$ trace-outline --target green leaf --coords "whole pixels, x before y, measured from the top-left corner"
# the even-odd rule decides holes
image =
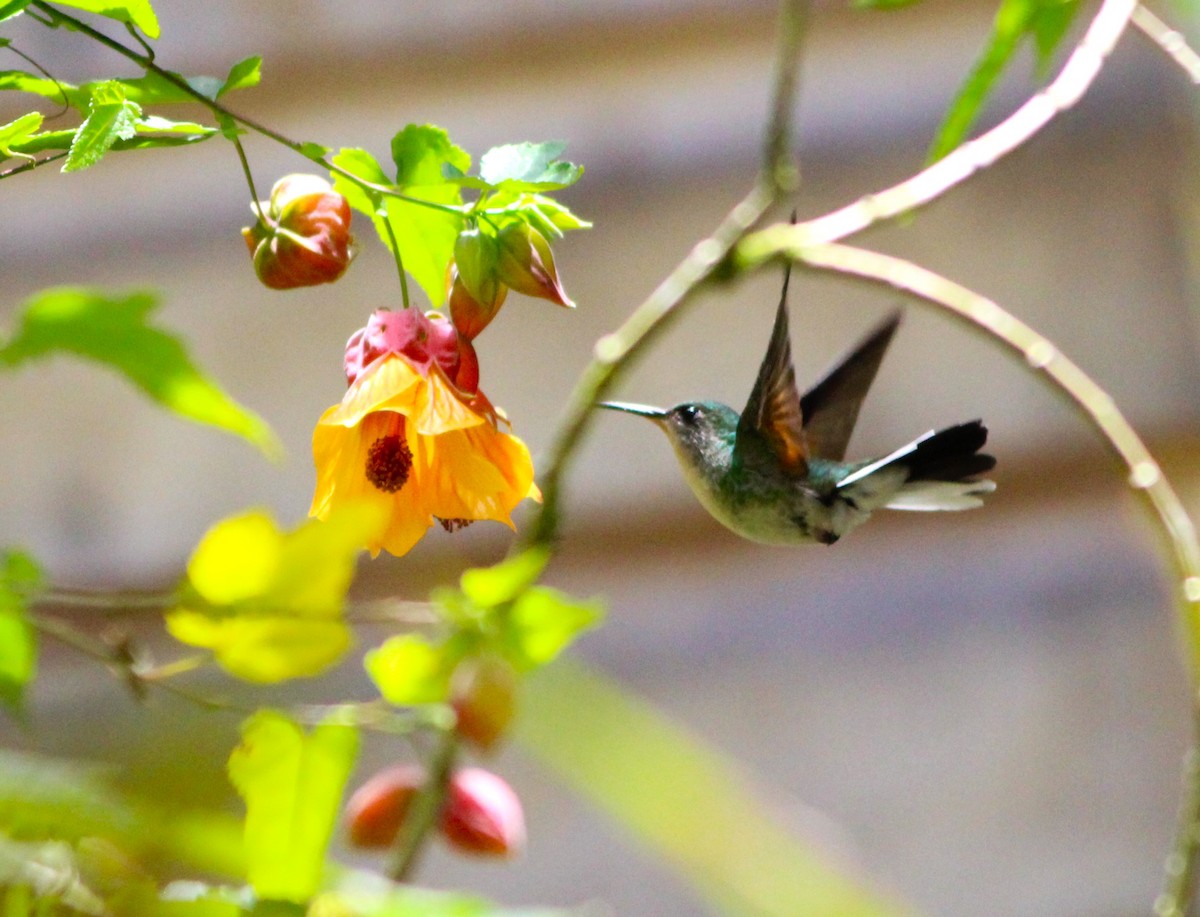
[[[60,5],[79,9],[135,26],[151,39],[157,39],[160,34],[159,24],[149,0],[54,0]]]
[[[31,93],[47,98],[59,105],[67,104],[78,111],[85,112],[90,102],[91,96],[87,90],[68,83],[38,76],[19,70],[2,70],[0,74],[0,91],[15,91]]]
[[[130,139],[136,132],[136,123],[142,118],[142,111],[139,105],[126,99],[123,88],[114,80],[94,86],[88,116],[76,131],[76,135],[62,172],[78,171],[95,165],[118,139]]]
[[[559,663],[526,682],[518,734],[519,740],[562,780],[588,798],[679,871],[719,912],[760,917],[793,917],[800,914],[879,917],[904,913],[831,863],[821,851],[792,837],[777,820],[779,806],[752,793],[738,769],[698,738],[613,683],[578,666]]]
[[[540,667],[553,660],[582,632],[595,626],[603,619],[604,609],[600,601],[579,602],[564,594],[548,587],[534,587],[523,592],[513,605],[508,617],[505,638],[506,655],[518,670],[527,671]]]
[[[495,187],[529,191],[538,191],[559,189],[572,185],[582,176],[583,168],[572,163],[558,160],[566,145],[563,141],[550,141],[541,143],[521,143],[494,147],[486,152],[480,160],[479,177]]]
[[[322,724],[309,733],[284,715],[264,709],[243,723],[241,744],[233,751],[228,764],[229,777],[246,804],[245,841],[248,880],[259,898],[306,903],[320,887],[327,848],[338,813],[345,785],[358,753],[358,731],[346,725]]]
[[[0,556],[0,702],[13,710],[19,710],[25,687],[33,680],[36,670],[37,648],[36,634],[27,616],[27,600],[41,587],[42,571],[31,557],[20,552],[8,551]]]
[[[0,126],[0,152],[6,157],[18,157],[32,159],[32,156],[13,149],[14,146],[29,141],[39,130],[43,121],[43,115],[38,112],[30,112],[7,124]]]
[[[0,21],[19,15],[33,0],[8,0],[10,2],[0,3]],[[9,43],[6,39],[4,43]]]
[[[379,512],[375,507],[346,505],[323,522],[311,521],[285,535],[265,511],[253,511],[223,520],[207,532],[188,563],[188,583],[196,598],[187,598],[165,618],[169,632],[183,643],[212,650],[218,663],[236,677],[265,684],[319,674],[340,660],[351,644],[351,633],[343,618],[344,602],[367,531],[379,526]]]
[[[148,323],[158,301],[148,292],[114,296],[86,288],[58,287],[41,292],[26,303],[15,332],[0,348],[0,364],[15,365],[56,353],[71,353],[97,361],[116,370],[153,399],[181,417],[219,428],[248,440],[268,456],[277,456],[281,450],[272,431],[262,419],[236,403],[194,365],[180,339]]]
[[[461,576],[461,587],[464,595],[479,608],[492,608],[513,600],[535,582],[549,561],[550,553],[548,548],[534,547],[508,558],[490,567],[468,569]]]
[[[244,59],[234,64],[221,87],[215,96],[219,97],[231,91],[256,86],[260,83],[262,59],[260,55],[255,55]]]
[[[135,124],[136,129],[139,134],[152,133],[166,133],[200,135],[193,139],[204,139],[219,132],[216,128],[200,124],[196,122],[176,121],[155,115],[147,115]]]
[[[1043,66],[1063,36],[1079,5],[1078,0],[1002,0],[987,45],[953,101],[936,135],[928,156],[930,163],[939,160],[956,147],[965,139],[1022,41],[1033,35]]]
[[[434,644],[417,635],[409,634],[390,638],[379,647],[368,652],[364,658],[364,667],[385,700],[396,706],[406,706],[444,702],[448,697],[450,676],[461,655],[446,644]]]

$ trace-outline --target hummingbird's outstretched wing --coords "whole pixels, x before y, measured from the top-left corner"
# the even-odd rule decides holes
[[[769,345],[749,400],[739,419],[736,440],[742,447],[761,438],[772,452],[785,472],[797,476],[805,475],[808,469],[804,419],[800,397],[796,386],[789,339],[787,304],[788,286],[791,268],[790,263],[786,270],[782,292]]]
[[[874,379],[885,352],[900,321],[901,313],[896,310],[884,320],[826,373],[799,401],[800,411],[804,419],[804,438],[810,455],[838,461],[843,459],[862,403]]]

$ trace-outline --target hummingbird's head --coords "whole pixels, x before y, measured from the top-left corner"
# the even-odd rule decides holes
[[[662,428],[682,461],[688,465],[712,468],[728,458],[733,448],[739,417],[733,409],[717,401],[684,402],[668,409],[621,402],[599,402],[599,406],[647,418]]]

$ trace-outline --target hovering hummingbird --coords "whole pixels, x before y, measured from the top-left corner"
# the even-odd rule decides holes
[[[978,452],[986,442],[987,430],[979,419],[930,432],[880,458],[863,462],[844,462],[844,455],[860,408],[901,318],[898,311],[891,314],[802,396],[797,391],[790,347],[787,305],[790,265],[786,273],[771,339],[747,405],[741,414],[716,401],[685,402],[668,409],[621,402],[600,402],[600,406],[648,418],[663,429],[675,451],[688,484],[709,513],[730,530],[753,541],[773,544],[832,543],[868,519],[874,510],[961,510],[982,506],[981,496],[996,489],[993,481],[976,478],[996,465],[994,457]]]

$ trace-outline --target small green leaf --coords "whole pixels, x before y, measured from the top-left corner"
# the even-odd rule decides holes
[[[305,903],[315,894],[321,882],[327,848],[340,807],[343,790],[358,753],[358,731],[342,724],[322,724],[308,734],[296,723],[278,712],[261,710],[243,724],[241,744],[233,751],[228,764],[229,777],[246,804],[245,841],[248,879],[259,898]]]
[[[511,601],[533,584],[544,569],[550,557],[550,550],[544,547],[527,549],[490,567],[468,569],[461,575],[461,589],[470,601],[481,608],[492,608]]]
[[[91,98],[90,94],[87,90],[68,83],[38,76],[20,70],[2,70],[0,74],[0,91],[15,91],[31,93],[47,98],[59,105],[68,104],[73,108],[81,112],[86,112]]]
[[[194,597],[187,597],[165,617],[168,631],[183,643],[212,650],[218,663],[233,675],[248,681],[266,683],[316,675],[339,661],[351,644],[351,633],[343,618],[344,600],[368,531],[379,527],[379,510],[371,506],[346,505],[323,522],[311,521],[285,535],[266,512],[254,511],[221,521],[204,536],[188,564],[188,583]]]
[[[219,132],[216,128],[200,124],[196,122],[176,121],[155,115],[145,115],[135,126],[138,134],[155,133],[165,133],[199,135],[193,139],[204,139]]]
[[[139,105],[126,99],[123,89],[117,81],[108,81],[92,88],[92,99],[87,117],[76,131],[76,135],[62,172],[78,171],[95,165],[118,139],[130,139],[136,132],[136,125],[143,115]]]
[[[33,680],[36,670],[37,648],[36,634],[27,617],[26,609],[28,600],[40,587],[42,576],[40,569],[32,558],[22,553],[10,551],[0,555],[0,702],[12,710],[19,710],[25,687]]]
[[[459,656],[444,644],[434,644],[417,635],[409,634],[389,638],[381,646],[365,654],[364,663],[367,672],[385,700],[396,706],[405,706],[444,702],[448,696],[450,676]]]
[[[30,141],[40,128],[43,121],[43,115],[38,112],[30,112],[7,124],[0,126],[0,152],[6,157],[16,157],[32,159],[32,156],[13,149],[15,145]]]
[[[80,9],[135,26],[151,39],[157,39],[161,33],[156,16],[149,0],[55,0],[61,5]]]
[[[528,142],[495,147],[487,151],[480,160],[480,178],[497,188],[509,188],[530,191],[552,190],[566,187],[578,181],[583,171],[582,167],[568,162],[557,160],[567,145],[561,141],[551,141],[536,144]]]
[[[523,592],[513,605],[507,622],[505,648],[507,657],[518,670],[527,671],[540,667],[551,661],[577,637],[584,631],[597,625],[603,617],[604,609],[600,601],[579,602],[564,594],[548,587],[534,587]]]
[[[262,58],[258,55],[254,55],[234,64],[221,87],[216,94],[217,98],[229,92],[258,85],[261,79],[261,70]]]
[[[176,337],[148,323],[158,301],[147,292],[115,296],[84,288],[61,287],[44,291],[25,303],[18,328],[0,348],[0,364],[14,365],[63,351],[91,359],[113,368],[156,401],[183,418],[217,427],[247,440],[271,458],[281,450],[272,431],[262,419],[236,403],[194,365],[182,343]]]

